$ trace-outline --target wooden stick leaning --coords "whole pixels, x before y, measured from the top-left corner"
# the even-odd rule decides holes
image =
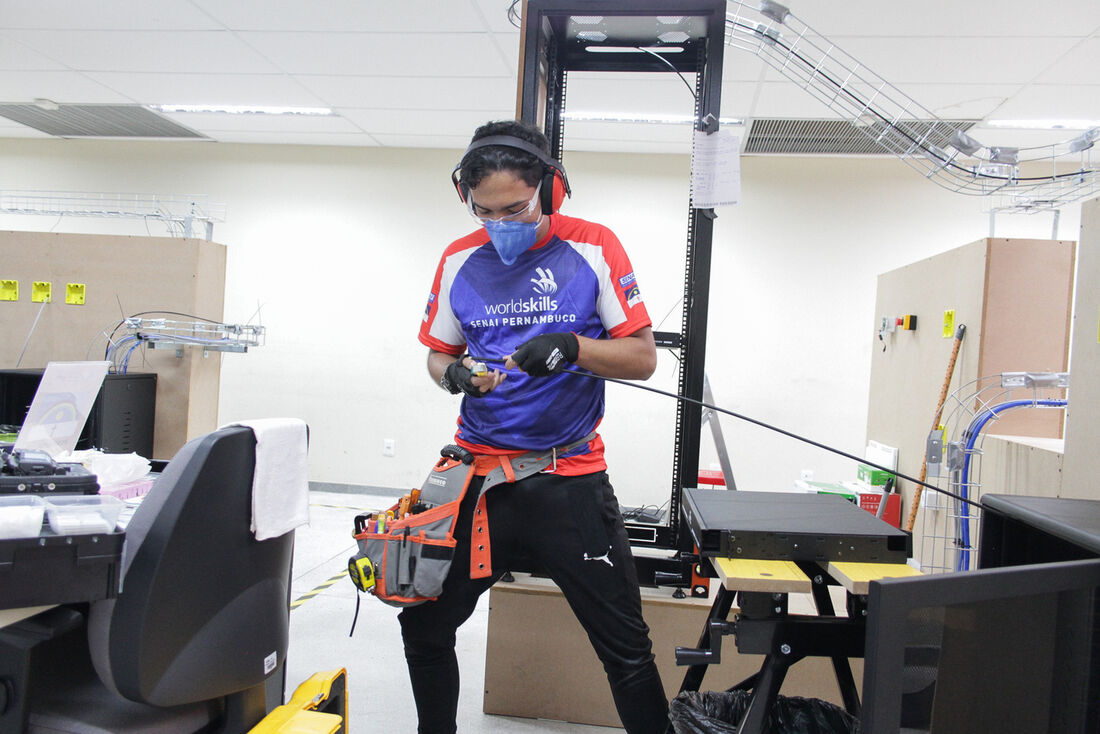
[[[949,387],[952,380],[954,370],[961,344],[966,328],[964,324],[960,324],[956,331],[945,377],[941,388],[932,425],[932,431],[938,430]],[[912,533],[924,486],[918,483],[915,489],[904,530]],[[923,458],[918,478],[920,482],[925,482],[927,474],[927,454]]]

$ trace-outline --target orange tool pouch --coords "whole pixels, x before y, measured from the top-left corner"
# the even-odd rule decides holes
[[[400,607],[413,606],[438,598],[452,563],[456,544],[453,533],[460,505],[474,474],[474,466],[460,460],[457,454],[445,454],[433,468],[420,491],[418,505],[410,506],[403,500],[382,513],[365,513],[356,517],[354,537],[358,546],[358,553],[352,560],[368,558],[372,575],[368,591],[385,603]],[[386,516],[386,520],[379,521],[378,515]]]
[[[404,500],[382,513],[365,513],[356,517],[354,537],[359,552],[352,560],[367,558],[373,575],[369,591],[385,603],[395,606],[413,606],[437,598],[450,569],[456,544],[454,529],[461,503],[474,476],[484,476],[473,517],[470,556],[470,578],[487,578],[492,574],[488,519],[485,494],[493,486],[517,481],[555,466],[558,457],[592,440],[597,433],[593,432],[584,438],[561,447],[541,451],[499,455],[473,455],[458,447],[447,446],[419,491],[419,505],[410,507]],[[392,514],[380,528],[376,516]]]

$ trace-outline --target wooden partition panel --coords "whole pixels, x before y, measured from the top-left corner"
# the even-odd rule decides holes
[[[1076,300],[1073,327],[1073,344],[1070,364],[1071,378],[1066,426],[1063,489],[1063,496],[1082,499],[1100,499],[1100,391],[1100,198],[1095,198],[1082,205],[1080,245],[1078,258]]]
[[[48,361],[104,359],[108,336],[125,316],[151,312],[150,316],[188,321],[198,318],[222,321],[225,280],[225,246],[203,240],[189,239],[0,231],[0,280],[18,282],[18,300],[0,300],[0,325],[6,337],[0,344],[0,367],[44,367]],[[221,353],[186,347],[178,357],[175,349],[135,350],[129,364],[130,371],[158,373],[154,458],[169,459],[187,439],[216,428]],[[52,295],[48,303],[31,302],[34,282],[50,282]],[[68,284],[84,284],[84,304],[66,304],[66,288]],[[166,311],[189,315],[179,316],[159,313]]]
[[[919,474],[941,387],[947,370],[953,339],[944,335],[944,312],[953,310],[955,323],[967,326],[948,394],[962,388],[961,396],[975,379],[1008,371],[1065,371],[1068,367],[1070,306],[1072,302],[1075,245],[1073,241],[989,239],[973,242],[879,276],[875,316],[876,331],[880,317],[918,316],[916,331],[896,331],[877,343],[872,355],[867,438],[899,448],[899,471],[914,477]],[[990,433],[1060,439],[1063,434],[1063,412],[1059,410],[1019,410],[1006,415],[989,428]],[[903,481],[903,517],[907,515],[914,487]],[[921,522],[916,523],[914,548],[920,548]],[[997,489],[983,486],[983,492]]]

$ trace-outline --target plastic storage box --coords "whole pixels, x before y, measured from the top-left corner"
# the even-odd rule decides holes
[[[45,502],[36,496],[26,495],[24,496],[0,496],[0,539],[36,537],[41,533],[45,508]]]
[[[99,495],[52,496],[45,499],[46,513],[50,529],[58,535],[69,535],[103,533],[110,533],[115,530],[124,503],[115,497]]]

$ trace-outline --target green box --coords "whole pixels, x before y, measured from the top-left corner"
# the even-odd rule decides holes
[[[886,484],[887,479],[894,476],[893,472],[877,469],[863,463],[859,463],[857,475],[859,480],[873,486],[882,486]]]
[[[856,493],[851,489],[838,483],[799,480],[796,484],[797,487],[805,491],[821,494],[834,494],[842,496],[853,502],[857,501]]]

